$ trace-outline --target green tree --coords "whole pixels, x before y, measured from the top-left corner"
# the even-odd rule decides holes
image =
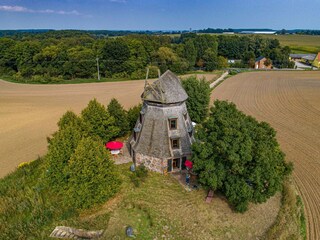
[[[129,129],[128,119],[127,117],[127,113],[124,109],[122,105],[114,98],[113,97],[107,107],[108,113],[109,111],[110,116],[114,117],[115,121],[115,123],[114,125],[119,128],[119,132],[118,135],[119,137],[124,136],[128,133]]]
[[[165,72],[167,69],[171,69],[172,65],[176,62],[177,62],[179,58],[178,57],[171,48],[167,47],[160,47],[155,56],[157,63],[161,71],[161,72]]]
[[[107,40],[102,50],[102,60],[101,60],[107,73],[111,74],[112,75],[116,73],[126,72],[127,71],[128,61],[130,57],[130,50],[128,45],[124,40],[120,38],[115,38],[117,39],[113,39]]]
[[[247,67],[252,68],[254,68],[255,62],[255,55],[253,51],[247,51],[249,52],[245,52],[242,59],[242,63]]]
[[[196,62],[197,55],[197,51],[195,47],[194,43],[192,39],[188,39],[185,43],[184,50],[184,58],[187,59],[188,62],[190,66],[194,66]]]
[[[235,104],[222,101],[216,100],[213,107],[210,110],[209,118],[198,128],[196,136],[198,141],[192,145],[193,154],[192,159],[194,163],[194,170],[199,173],[199,181],[210,188],[221,191],[238,212],[246,212],[249,202],[260,203],[265,201],[281,189],[283,180],[292,170],[292,164],[285,163],[285,156],[275,138],[276,133],[266,122],[259,122],[236,109]]]
[[[182,81],[182,84],[189,97],[188,96],[187,104],[187,108],[191,119],[195,122],[200,123],[205,120],[208,114],[208,110],[209,106],[211,90],[210,88],[210,84],[204,79],[199,80],[194,76],[192,76]]]
[[[83,128],[83,124],[82,119],[78,116],[72,111],[69,110],[61,117],[58,123],[58,126],[60,130],[67,128],[69,126],[73,126],[77,128],[78,130],[82,130]]]
[[[79,143],[69,162],[70,176],[68,186],[67,202],[78,208],[87,208],[92,207],[92,205],[98,204],[103,202],[115,195],[119,188],[121,181],[112,161],[110,160],[110,156],[108,152],[105,148],[102,142],[93,140],[92,138],[84,138]]]
[[[73,153],[82,137],[82,135],[80,131],[72,125],[66,127],[55,133],[51,139],[50,139],[48,148],[48,152],[46,156],[46,165],[47,169],[46,176],[49,184],[55,188],[65,188],[68,181],[69,176],[68,169],[68,162]]]
[[[95,99],[92,99],[88,104],[88,105],[81,113],[82,118],[89,136],[97,136],[101,138],[104,142],[107,142],[118,135],[119,131],[119,128],[115,126],[115,121],[114,117],[109,114],[106,108]]]
[[[142,104],[138,104],[140,105],[137,105],[129,109],[127,115],[129,130],[132,130],[134,128],[138,118],[139,118],[140,113],[142,106]]]
[[[208,48],[205,52],[203,56],[204,62],[205,60],[205,66],[207,71],[212,71],[218,68],[218,58],[216,49],[212,48]]]

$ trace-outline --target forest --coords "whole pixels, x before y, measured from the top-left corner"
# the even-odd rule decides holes
[[[210,35],[204,34],[186,33],[179,35],[159,35],[133,34],[119,37],[101,36],[81,31],[50,31],[34,34],[13,35],[0,38],[0,76],[6,76],[18,81],[25,82],[27,78],[33,82],[46,83],[79,78],[97,78],[97,70],[98,66],[101,77],[120,79],[141,79],[145,77],[147,67],[149,67],[149,78],[156,77],[160,68],[161,73],[168,69],[179,74],[199,69],[209,71],[231,67],[246,68],[253,67],[255,58],[262,55],[271,60],[274,67],[281,68],[291,67],[288,57],[290,51],[290,47],[282,47],[277,39],[265,39],[258,36],[245,35],[241,36]],[[241,60],[232,65],[228,65],[227,59],[234,59]]]

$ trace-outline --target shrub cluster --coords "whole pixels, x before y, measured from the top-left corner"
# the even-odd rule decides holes
[[[126,112],[116,99],[112,99],[107,109],[95,99],[90,101],[87,107],[82,111],[80,117],[71,111],[67,111],[61,118],[58,123],[59,129],[48,141],[49,145],[46,160],[46,179],[54,191],[62,194],[67,202],[78,208],[87,208],[93,205],[104,201],[111,197],[118,191],[120,184],[120,179],[108,152],[103,145],[108,141],[127,134],[132,124],[130,118],[138,117],[136,113],[137,106]]]

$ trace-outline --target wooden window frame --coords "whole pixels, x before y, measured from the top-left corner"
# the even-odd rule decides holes
[[[180,149],[180,139],[178,138],[173,138],[175,139],[171,139],[171,145],[172,149]],[[178,141],[177,142],[176,148],[174,145],[174,141]]]
[[[169,119],[169,128],[170,130],[174,130],[178,129],[178,121],[177,120],[179,119],[175,118],[171,118],[173,119]],[[175,127],[173,128],[171,124],[171,122],[175,122]]]

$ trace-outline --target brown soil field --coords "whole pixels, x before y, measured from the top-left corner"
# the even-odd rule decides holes
[[[137,104],[141,101],[140,97],[144,86],[144,81],[140,80],[123,82],[112,82],[81,84],[38,85],[16,84],[0,80],[0,162],[0,178],[12,171],[21,163],[31,161],[45,154],[47,150],[47,144],[46,137],[51,135],[57,128],[56,124],[63,113],[69,110],[79,113],[87,104],[91,99],[96,98],[100,102],[107,105],[111,98],[117,98],[122,105],[127,108]],[[195,74],[199,79],[204,77],[209,81],[219,76],[213,73]],[[186,75],[181,77],[188,77]]]
[[[107,105],[111,98],[116,97],[126,109],[138,103],[144,86],[144,81],[137,81],[119,82],[61,85],[38,85],[16,84],[0,80],[0,165],[0,178],[4,176],[15,169],[19,163],[33,160],[45,154],[47,150],[47,144],[46,137],[51,135],[57,128],[57,123],[62,114],[68,110],[72,110],[78,113],[86,106],[91,99],[96,98],[100,102]]]
[[[226,80],[213,91],[212,100],[217,99],[229,100],[235,103],[239,109],[261,120],[268,122],[277,130],[277,138],[283,151],[285,152],[287,161],[292,161],[294,164],[294,170],[293,174],[295,182],[303,199],[307,218],[307,234],[309,239],[320,239],[320,72],[258,72],[254,73],[244,73]]]

